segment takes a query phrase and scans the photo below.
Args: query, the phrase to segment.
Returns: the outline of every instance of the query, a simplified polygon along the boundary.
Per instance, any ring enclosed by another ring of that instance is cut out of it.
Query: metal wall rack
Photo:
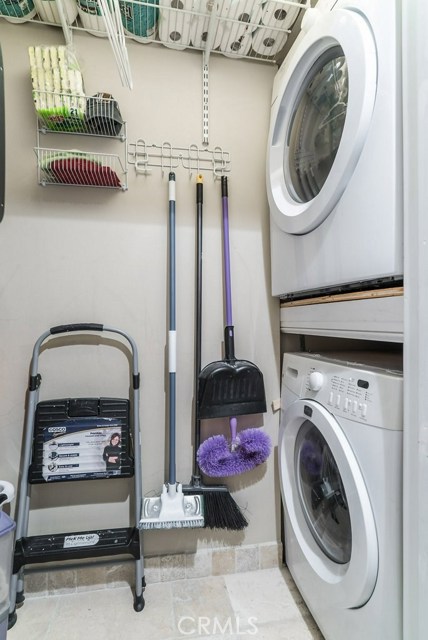
[[[218,146],[212,149],[202,148],[195,144],[191,144],[187,147],[173,146],[169,141],[161,144],[148,144],[142,137],[134,143],[129,143],[128,160],[129,164],[134,164],[136,174],[149,175],[153,169],[161,169],[162,175],[180,167],[188,171],[190,179],[194,174],[209,171],[213,173],[214,178],[218,178],[230,172],[231,166],[230,154]]]
[[[82,186],[127,190],[127,142],[126,123],[121,120],[116,103],[113,99],[71,95],[57,92],[32,91],[37,114],[37,145],[34,149],[37,159],[38,183],[43,186],[53,185]],[[98,138],[113,139],[123,143],[123,155],[114,154],[87,149],[87,143],[81,143],[82,149],[70,149],[59,143],[64,135],[83,136],[89,139]],[[42,138],[48,134],[53,134],[58,145],[56,148],[42,144]]]

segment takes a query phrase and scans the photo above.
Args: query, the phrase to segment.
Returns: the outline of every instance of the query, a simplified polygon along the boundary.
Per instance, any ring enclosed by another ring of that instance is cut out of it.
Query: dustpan
[[[213,362],[204,367],[199,376],[199,392],[198,401],[199,417],[203,419],[262,413],[266,412],[266,402],[263,375],[259,368],[253,363],[247,360],[236,359],[234,349],[234,328],[232,320],[231,282],[230,269],[229,234],[228,215],[228,196],[227,177],[221,176],[224,241],[224,257],[226,304],[226,325],[224,331],[224,341],[225,355],[223,360]]]

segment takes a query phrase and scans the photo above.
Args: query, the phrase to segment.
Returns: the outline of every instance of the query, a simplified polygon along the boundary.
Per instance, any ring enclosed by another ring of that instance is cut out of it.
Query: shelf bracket
[[[216,30],[218,26],[217,4],[214,0],[210,0],[207,4],[207,8],[210,12],[210,17],[205,47],[203,51],[202,62],[202,104],[203,130],[202,141],[204,145],[209,145],[209,61]]]
[[[203,121],[202,142],[205,146],[209,144],[209,65],[205,61],[205,55],[204,53],[203,64],[203,68],[202,70],[203,74],[202,81],[202,111]]]

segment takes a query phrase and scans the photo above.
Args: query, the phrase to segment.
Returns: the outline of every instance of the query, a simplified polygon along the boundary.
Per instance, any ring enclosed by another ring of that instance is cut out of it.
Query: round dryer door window
[[[379,554],[375,520],[364,478],[346,432],[346,418],[343,426],[319,403],[312,400],[300,399],[292,403],[282,414],[278,446],[281,488],[287,519],[292,531],[292,536],[316,579],[327,587],[335,603],[347,608],[360,607],[368,601],[374,590],[378,572]]]
[[[289,145],[284,148],[284,179],[290,192],[294,194],[296,201],[307,203],[314,199],[321,191],[331,171],[341,140],[346,118],[348,99],[348,74],[346,58],[340,46],[330,49],[320,56],[311,70],[302,88],[301,97],[296,103],[289,130]]]
[[[284,70],[279,72],[272,110],[267,163],[267,186],[271,215],[274,221],[283,231],[293,234],[305,234],[319,226],[333,210],[342,195],[357,164],[368,133],[376,97],[377,61],[376,47],[370,27],[362,15],[351,9],[338,9],[326,13],[303,35],[298,45],[290,53],[284,64]]]

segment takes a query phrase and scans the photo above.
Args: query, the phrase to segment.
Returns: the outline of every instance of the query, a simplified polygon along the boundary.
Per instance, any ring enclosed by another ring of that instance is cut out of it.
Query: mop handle
[[[228,197],[228,185],[226,176],[221,176],[222,203],[223,223],[223,249],[224,271],[226,306],[226,324],[224,332],[225,356],[226,360],[235,360],[234,347],[234,330],[232,316],[231,276],[230,261],[229,232]]]
[[[203,215],[202,211],[203,205],[203,176],[198,174],[196,188],[197,222],[196,247],[196,280],[195,284],[196,288],[195,321],[195,378],[194,382],[195,386],[194,395],[196,404],[198,402],[199,394],[199,376],[201,369],[202,329],[202,237]],[[200,423],[198,407],[195,405],[194,446],[194,476],[200,476],[200,471],[197,459],[197,452],[199,448],[201,440]]]
[[[224,271],[226,300],[226,324],[229,328],[233,324],[232,317],[231,279],[230,260],[229,231],[228,199],[228,190],[227,179],[226,175],[221,177],[222,201],[223,225],[223,239],[224,261]]]
[[[168,226],[169,264],[169,319],[168,352],[169,391],[169,485],[176,485],[176,275],[175,234],[175,206],[176,202],[175,187],[175,175],[172,171],[169,175],[169,222]]]
[[[234,332],[232,316],[231,281],[230,256],[229,233],[228,196],[228,185],[226,176],[222,176],[221,180],[222,196],[223,228],[224,271],[226,299],[226,316],[225,339],[225,350],[227,359],[234,359]],[[232,448],[236,442],[237,432],[237,421],[236,417],[231,417],[229,421]]]

